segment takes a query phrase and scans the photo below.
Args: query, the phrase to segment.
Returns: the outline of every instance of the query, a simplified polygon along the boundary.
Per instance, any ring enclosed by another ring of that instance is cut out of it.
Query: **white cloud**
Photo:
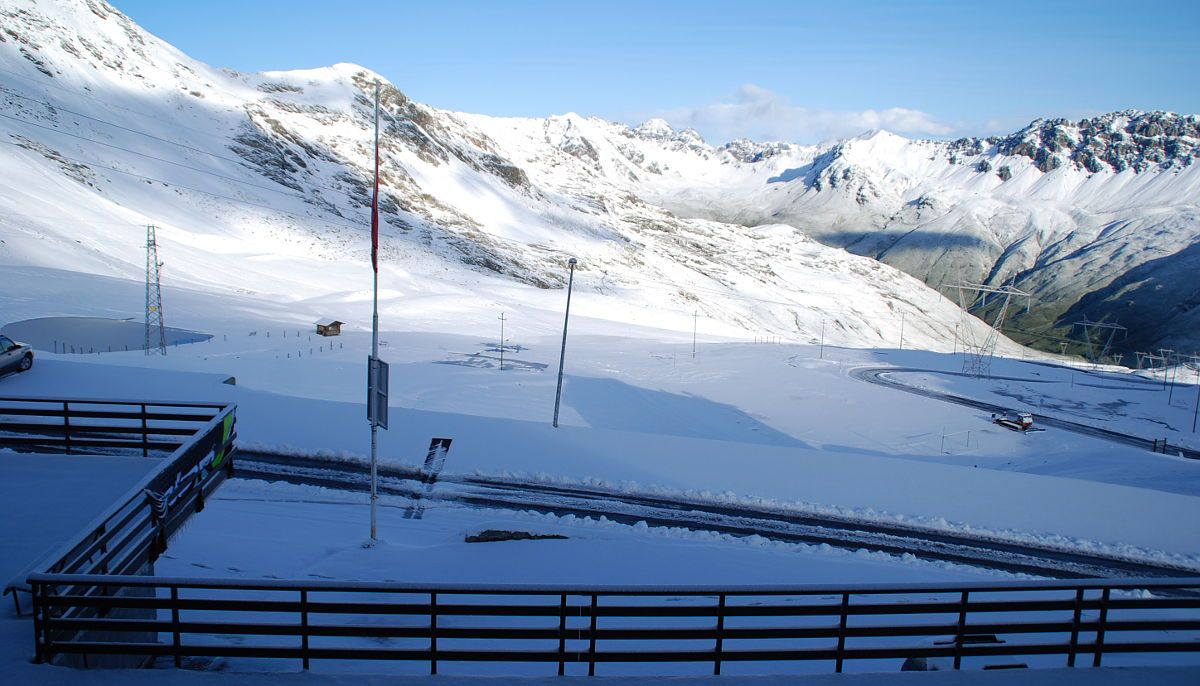
[[[900,107],[879,110],[841,111],[808,108],[791,104],[787,98],[761,87],[750,84],[740,87],[731,100],[692,108],[685,108],[654,114],[666,120],[675,128],[695,128],[710,142],[719,143],[743,137],[759,140],[779,140],[799,142],[814,142],[857,135],[871,129],[885,129],[895,133],[917,136],[945,136],[956,131],[957,127],[941,121],[922,111]]]

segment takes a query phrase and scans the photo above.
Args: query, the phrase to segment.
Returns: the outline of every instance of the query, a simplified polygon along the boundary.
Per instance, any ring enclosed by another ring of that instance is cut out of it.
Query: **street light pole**
[[[504,326],[506,318],[504,313],[502,311],[498,318],[501,324],[500,346],[500,371],[503,371],[504,367],[504,346],[505,348]]]
[[[694,359],[696,356],[697,327],[698,319],[698,310],[693,315],[694,322],[693,333],[693,339],[692,358]]]
[[[569,259],[568,264],[570,270],[569,274],[568,291],[564,321],[564,325],[561,349],[560,354],[560,361],[557,384],[554,412],[552,426],[557,428],[558,424],[563,378],[563,374],[565,358],[565,349],[569,316],[570,303],[573,285],[573,273],[577,260],[573,257]]]

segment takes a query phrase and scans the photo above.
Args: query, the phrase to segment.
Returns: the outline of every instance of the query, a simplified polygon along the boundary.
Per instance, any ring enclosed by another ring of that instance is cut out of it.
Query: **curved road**
[[[451,475],[438,477],[417,470],[380,466],[379,492],[413,499],[408,515],[421,517],[423,500],[450,501],[471,507],[535,511],[557,515],[600,516],[629,525],[642,521],[651,526],[678,527],[742,536],[757,535],[773,540],[817,545],[824,544],[850,550],[865,549],[1021,573],[1060,578],[1117,577],[1192,577],[1200,574],[1192,569],[934,530],[819,515],[760,510],[739,506],[620,492],[587,486],[552,485],[481,476]],[[359,464],[324,460],[316,458],[238,450],[235,465],[236,476],[366,492],[368,482],[365,468]]]
[[[955,372],[903,367],[858,367],[850,370],[850,376],[863,381],[930,398],[970,407],[993,413],[1004,413],[1012,410],[1011,406],[1007,407],[952,394],[905,384],[887,376],[896,373],[924,373],[969,376],[960,372]],[[1055,417],[1038,414],[1038,423],[1080,434],[1153,451],[1154,441],[1141,437],[1092,426]],[[1192,459],[1200,459],[1200,451],[1177,446],[1169,446],[1170,453]],[[1048,383],[1052,381],[1012,377],[989,377],[995,379],[1034,383]]]

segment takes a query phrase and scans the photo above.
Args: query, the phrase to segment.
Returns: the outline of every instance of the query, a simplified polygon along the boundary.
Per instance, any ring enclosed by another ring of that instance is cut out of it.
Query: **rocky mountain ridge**
[[[0,46],[0,124],[8,141],[25,152],[4,163],[12,178],[47,178],[93,216],[171,219],[186,236],[213,234],[260,251],[286,248],[306,260],[360,261],[365,249],[361,228],[370,188],[372,95],[377,80],[381,84],[384,255],[409,265],[396,279],[426,283],[428,275],[467,267],[458,280],[495,277],[544,289],[563,286],[562,262],[569,254],[587,254],[580,277],[598,294],[627,296],[647,307],[685,312],[698,307],[731,331],[771,331],[808,341],[831,318],[848,344],[876,344],[896,340],[905,312],[926,322],[908,330],[932,347],[948,347],[960,322],[954,304],[882,265],[823,247],[806,237],[898,267],[935,288],[953,279],[1016,284],[1036,292],[1037,303],[1023,327],[1062,336],[1062,318],[1088,294],[1104,292],[1130,273],[1158,279],[1150,258],[1169,261],[1197,238],[1196,116],[1125,112],[1078,122],[1038,121],[1009,137],[950,141],[913,141],[879,130],[826,147],[738,140],[716,147],[659,119],[634,127],[571,114],[540,119],[513,119],[444,111],[414,101],[368,69],[345,64],[314,70],[243,74],[202,65],[145,32],[102,0],[14,0],[3,12],[5,37]],[[278,272],[258,258],[242,263],[239,288],[255,291],[281,281],[306,298],[339,289],[335,282]],[[1156,317],[1154,340],[1187,345],[1190,310]],[[18,182],[0,186],[0,200],[19,215],[41,194]],[[139,262],[112,255],[99,260],[110,271],[136,278]],[[40,261],[43,254],[9,237],[9,259]],[[1092,318],[1130,316],[1127,304],[1115,315],[1103,299],[1090,304]],[[45,222],[29,221],[16,228],[25,235],[57,236]],[[69,252],[80,265],[97,265],[97,257],[64,244],[54,254]],[[186,275],[198,284],[213,280],[199,272]],[[174,195],[175,207],[147,188]]]

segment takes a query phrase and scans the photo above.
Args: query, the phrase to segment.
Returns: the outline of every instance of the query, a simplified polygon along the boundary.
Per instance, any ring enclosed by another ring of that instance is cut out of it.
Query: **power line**
[[[96,102],[108,107],[122,110],[143,117],[157,121],[161,121],[161,116],[146,113],[121,105],[109,102],[79,90],[67,88],[54,83],[50,83],[45,80],[28,76],[0,67],[0,73],[5,73],[41,86],[53,88],[77,97],[82,97]],[[173,122],[172,127],[189,130],[204,136],[221,140],[228,140],[209,131]]]
[[[126,175],[144,180],[157,182],[169,187],[179,188],[240,204],[251,206],[277,213],[305,220],[329,225],[341,228],[351,228],[350,223],[341,223],[279,209],[268,205],[232,197],[137,173],[114,168],[106,165],[61,155],[61,159]],[[0,141],[3,143],[27,149],[19,143],[11,141]]]
[[[135,129],[101,119],[63,107],[47,100],[41,100],[24,95],[0,86],[0,91],[16,97],[35,102],[52,109],[59,110],[108,126],[205,155],[241,166],[245,166],[245,161],[223,156],[212,152],[160,137],[142,130]],[[241,144],[240,141],[190,127],[183,126],[172,122],[172,126],[177,126],[194,131],[214,140],[219,141],[227,145],[236,144]],[[345,193],[345,189],[337,189],[308,181],[306,185],[335,193]],[[85,95],[91,99],[108,106],[124,109],[129,109],[103,101],[94,97]],[[160,118],[130,110],[139,115],[158,120]],[[43,126],[67,135],[76,135],[62,130]],[[36,126],[41,126],[29,120],[21,120]],[[91,139],[85,139],[105,145],[112,145]],[[110,146],[140,154],[118,146]],[[83,95],[74,91],[65,91],[78,95]],[[169,163],[176,164],[167,160],[163,160]],[[6,71],[0,68],[0,72]]]
[[[121,130],[139,135],[195,152],[207,155],[225,161],[241,165],[245,161],[226,157],[198,148],[157,136],[149,133],[97,118],[93,116],[72,110],[52,102],[27,96],[0,86],[0,91],[14,97],[37,103],[54,110],[64,112]],[[235,140],[220,137],[221,141],[236,142]],[[213,138],[218,138],[214,133]]]
[[[109,143],[34,122],[29,120],[0,113],[0,117],[75,138],[168,164],[185,168],[199,173],[206,174],[229,181],[258,189],[281,194],[286,196],[304,200],[303,196],[294,193],[256,184],[217,173],[170,160]]]

